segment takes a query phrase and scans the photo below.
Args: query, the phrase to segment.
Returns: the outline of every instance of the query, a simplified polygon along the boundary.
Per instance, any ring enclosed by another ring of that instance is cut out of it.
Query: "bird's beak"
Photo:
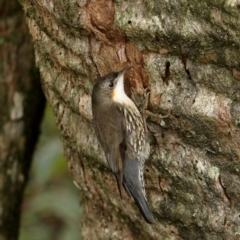
[[[133,67],[134,66],[128,66],[124,68],[118,73],[118,76],[123,75],[124,75],[126,71]]]
[[[134,66],[128,66],[122,69],[122,70],[118,72],[118,76],[116,77],[115,82],[117,82],[121,79],[123,79],[123,77],[126,71],[133,67]]]

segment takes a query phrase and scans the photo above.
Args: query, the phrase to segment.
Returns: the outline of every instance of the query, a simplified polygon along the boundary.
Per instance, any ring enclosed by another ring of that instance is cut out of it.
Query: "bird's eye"
[[[110,82],[109,85],[109,87],[113,87],[113,82]]]

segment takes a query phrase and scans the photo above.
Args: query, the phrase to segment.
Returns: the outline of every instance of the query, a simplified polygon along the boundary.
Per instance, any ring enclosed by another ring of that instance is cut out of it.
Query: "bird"
[[[143,173],[145,160],[150,156],[150,146],[148,141],[146,132],[144,127],[143,118],[140,112],[133,101],[126,95],[124,88],[124,73],[133,66],[128,66],[117,72],[111,72],[99,78],[98,79],[93,88],[92,95],[92,103],[93,125],[99,142],[105,154],[109,166],[116,178],[120,195],[122,199],[122,188],[123,186],[127,193],[133,197],[138,207],[146,222],[151,224],[154,221],[152,212],[146,198]]]

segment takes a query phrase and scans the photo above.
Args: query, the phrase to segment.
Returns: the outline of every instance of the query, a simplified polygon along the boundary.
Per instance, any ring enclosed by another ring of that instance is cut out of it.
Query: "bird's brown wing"
[[[100,143],[104,151],[110,168],[115,175],[117,180],[119,191],[122,198],[122,192],[123,172],[124,146],[124,142],[125,122],[120,109],[116,106],[111,108],[108,112],[101,111],[101,109],[97,109],[94,113],[96,119],[102,118],[97,121],[93,121],[96,133]]]

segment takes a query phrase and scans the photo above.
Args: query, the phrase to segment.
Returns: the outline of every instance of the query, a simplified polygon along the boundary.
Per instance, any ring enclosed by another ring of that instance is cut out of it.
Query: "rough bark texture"
[[[217,239],[240,239],[240,130],[240,52],[239,48],[240,30],[238,26],[240,19],[240,6],[237,1],[189,1],[170,1],[156,0],[122,1],[98,0],[94,1],[60,0],[21,0],[35,44],[36,61],[41,73],[45,93],[54,111],[65,149],[65,154],[75,182],[79,185],[84,211],[81,228],[84,239]],[[94,133],[91,121],[91,90],[97,76],[120,69],[127,65],[134,65],[133,70],[129,71],[125,80],[127,92],[139,103],[145,87],[151,87],[149,110],[156,114],[170,114],[166,119],[150,116],[147,123],[152,133],[151,156],[146,164],[145,173],[147,195],[155,216],[155,224],[149,225],[145,223],[132,199],[120,199],[114,177],[107,166],[105,158]]]
[[[18,234],[21,202],[24,189],[27,179],[33,151],[39,132],[39,127],[45,102],[41,88],[39,74],[35,67],[32,42],[24,17],[21,5],[16,1],[0,1],[0,96],[0,240],[11,240],[18,239]]]

